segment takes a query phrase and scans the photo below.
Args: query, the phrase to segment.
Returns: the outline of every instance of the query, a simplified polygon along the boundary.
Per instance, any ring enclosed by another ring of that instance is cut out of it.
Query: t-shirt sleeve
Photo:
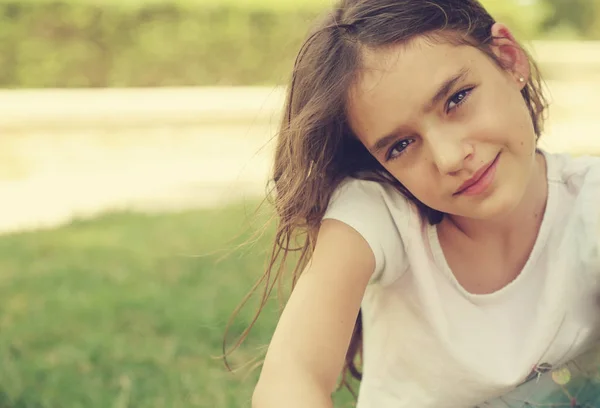
[[[389,284],[402,276],[408,266],[406,254],[401,235],[401,227],[409,214],[406,199],[398,193],[392,194],[378,182],[353,179],[348,179],[337,188],[331,198],[323,219],[335,219],[344,223],[356,230],[365,240],[373,252],[375,259],[375,269],[369,284],[377,283],[383,285]]]
[[[598,278],[600,278],[600,158],[596,158],[592,163],[586,175],[580,198],[581,212],[584,218],[582,236],[584,237],[586,245],[582,246],[584,260],[592,267]]]
[[[566,187],[577,195],[571,212],[574,234],[571,240],[573,247],[577,249],[578,255],[584,266],[584,270],[589,271],[596,286],[600,289],[600,158],[583,156],[576,159],[565,159],[566,164],[563,168],[562,178],[567,179]]]

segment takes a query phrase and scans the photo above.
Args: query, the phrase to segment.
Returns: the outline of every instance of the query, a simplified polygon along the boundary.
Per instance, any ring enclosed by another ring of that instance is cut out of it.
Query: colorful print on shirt
[[[514,390],[501,397],[479,405],[475,408],[557,408],[600,408],[600,347],[595,347],[592,351],[585,353],[574,360],[559,367],[553,367],[549,364],[543,363],[536,366],[526,380]]]

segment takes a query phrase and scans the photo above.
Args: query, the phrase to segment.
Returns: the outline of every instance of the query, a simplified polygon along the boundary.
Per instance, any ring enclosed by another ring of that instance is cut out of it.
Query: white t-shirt
[[[597,346],[600,310],[597,305],[597,280],[600,275],[600,158],[587,157],[575,158],[545,153],[547,161],[548,199],[540,231],[528,261],[517,278],[505,287],[491,294],[475,295],[468,292],[458,283],[447,264],[437,236],[437,229],[421,218],[416,207],[392,187],[369,181],[348,179],[334,192],[324,218],[337,219],[351,226],[365,238],[374,253],[376,268],[362,300],[364,348],[363,377],[359,391],[358,408],[523,407],[546,403],[560,403],[566,396],[587,398],[578,387],[584,387],[587,393],[598,399],[592,406],[600,406],[600,387],[589,385],[600,379],[600,350]]]

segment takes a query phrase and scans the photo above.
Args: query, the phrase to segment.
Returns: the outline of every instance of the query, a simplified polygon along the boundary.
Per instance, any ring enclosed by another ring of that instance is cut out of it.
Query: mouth
[[[499,152],[492,161],[483,166],[468,180],[463,183],[453,195],[476,195],[485,191],[491,184],[494,178],[497,163],[501,154]]]

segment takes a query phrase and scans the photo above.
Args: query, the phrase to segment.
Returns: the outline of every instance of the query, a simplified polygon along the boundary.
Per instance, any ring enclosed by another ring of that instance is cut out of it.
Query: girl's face
[[[361,76],[350,93],[348,112],[350,123],[358,138],[382,165],[420,201],[429,207],[448,214],[479,219],[494,218],[514,209],[523,197],[534,170],[536,138],[530,113],[520,92],[528,80],[529,66],[526,57],[518,48],[507,30],[497,24],[496,29],[509,38],[493,45],[493,52],[510,67],[504,71],[488,56],[474,47],[432,42],[422,38],[413,39],[410,43],[374,51],[365,51]]]

